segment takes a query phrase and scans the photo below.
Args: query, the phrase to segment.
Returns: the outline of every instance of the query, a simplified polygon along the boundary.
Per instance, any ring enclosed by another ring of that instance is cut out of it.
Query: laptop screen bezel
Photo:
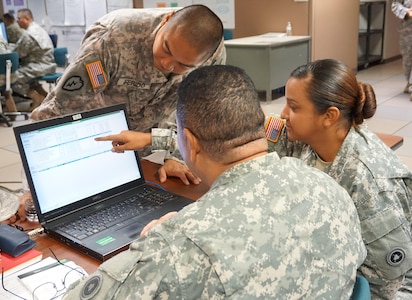
[[[13,128],[17,144],[28,183],[36,209],[38,213],[39,221],[42,224],[54,220],[54,219],[74,212],[80,209],[85,208],[100,202],[107,198],[115,196],[122,193],[127,190],[143,185],[145,181],[139,157],[137,151],[133,151],[140,174],[140,178],[118,186],[103,192],[95,194],[78,201],[56,209],[46,212],[41,212],[39,200],[34,185],[32,176],[26,156],[21,136],[26,133],[48,127],[72,122],[80,118],[83,120],[104,114],[120,111],[124,111],[125,117],[129,129],[129,122],[125,104],[121,103],[115,105],[81,112],[50,119],[40,121],[17,126]]]

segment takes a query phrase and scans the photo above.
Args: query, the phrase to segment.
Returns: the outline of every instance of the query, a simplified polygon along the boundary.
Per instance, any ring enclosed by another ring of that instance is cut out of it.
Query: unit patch
[[[396,266],[400,264],[404,261],[405,257],[405,253],[404,249],[400,248],[395,248],[389,252],[387,256],[387,260],[388,264],[392,266]]]
[[[102,276],[100,275],[93,275],[85,283],[81,292],[81,299],[85,299],[83,300],[89,299],[96,295],[97,293],[100,289],[102,285]]]
[[[72,76],[66,80],[62,88],[63,89],[68,91],[72,91],[79,90],[84,86],[84,83],[81,77],[79,76]]]

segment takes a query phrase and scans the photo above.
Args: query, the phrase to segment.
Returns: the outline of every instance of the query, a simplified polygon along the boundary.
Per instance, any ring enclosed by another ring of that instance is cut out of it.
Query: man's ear
[[[186,138],[185,143],[186,141],[186,150],[188,157],[191,161],[191,162],[195,162],[199,155],[201,151],[201,147],[197,138],[191,131],[190,129],[186,128],[184,128],[184,134]]]
[[[172,15],[174,15],[175,12],[173,11],[171,12],[169,12],[162,20],[160,24],[160,27],[164,26],[168,21]]]
[[[340,110],[336,107],[333,106],[328,108],[324,115],[324,126],[329,127],[334,124],[338,121],[341,115]]]

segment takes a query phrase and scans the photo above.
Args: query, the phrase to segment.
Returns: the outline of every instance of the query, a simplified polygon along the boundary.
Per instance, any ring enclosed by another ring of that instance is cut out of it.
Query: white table
[[[254,82],[257,90],[266,92],[266,101],[272,100],[272,90],[285,86],[287,80],[291,72],[300,65],[308,63],[310,58],[310,36],[282,36],[278,33],[268,33],[262,35],[226,40],[225,45],[227,53],[227,57],[226,64],[240,67],[244,69]]]

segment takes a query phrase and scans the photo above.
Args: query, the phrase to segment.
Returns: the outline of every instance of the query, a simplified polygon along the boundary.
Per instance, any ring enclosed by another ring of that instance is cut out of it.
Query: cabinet
[[[382,62],[383,58],[384,34],[386,1],[360,1],[359,23],[358,44],[358,69],[366,68],[370,65]]]
[[[300,65],[307,64],[310,59],[310,36],[281,36],[277,33],[268,33],[262,35],[233,39],[225,41],[226,53],[227,53],[226,64],[237,66],[244,69],[253,81],[257,90],[266,92],[266,101],[272,100],[272,90],[279,88],[284,87],[292,70]]]

